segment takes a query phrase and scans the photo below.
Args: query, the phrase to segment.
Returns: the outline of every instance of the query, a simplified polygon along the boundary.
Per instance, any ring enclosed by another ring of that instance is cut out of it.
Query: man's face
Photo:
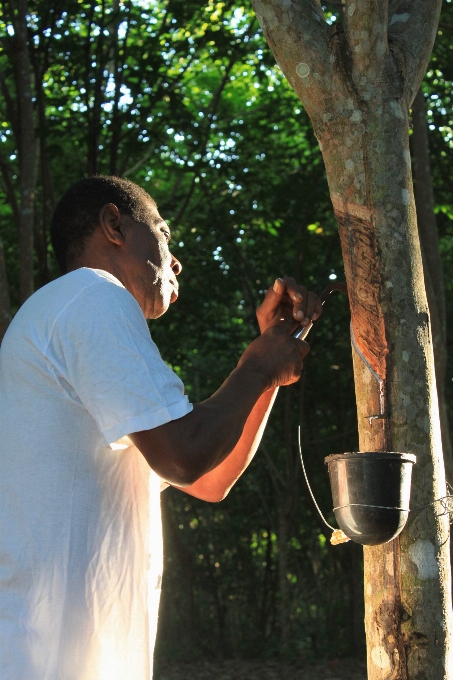
[[[176,279],[182,268],[178,260],[172,256],[169,249],[170,231],[168,225],[160,216],[156,207],[151,202],[143,221],[138,222],[127,216],[122,216],[126,230],[127,260],[126,286],[138,301],[146,318],[158,318],[166,312],[170,304],[178,298],[178,283]]]

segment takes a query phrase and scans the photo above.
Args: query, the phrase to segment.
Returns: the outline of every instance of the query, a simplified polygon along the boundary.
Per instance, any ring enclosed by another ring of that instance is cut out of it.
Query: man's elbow
[[[178,465],[173,467],[169,470],[157,471],[160,476],[173,486],[183,489],[193,486],[203,475],[203,472],[200,473],[192,468],[185,466]]]
[[[210,473],[203,475],[191,484],[171,484],[180,490],[200,500],[211,503],[219,503],[225,499],[236,480],[232,481],[218,476],[215,470]]]
[[[165,481],[171,485],[182,488],[189,487],[194,484],[208,471],[209,467],[204,457],[197,455],[187,443],[183,446],[179,443],[180,445],[170,446],[166,442],[167,446],[161,446],[156,454],[156,447],[152,446],[144,446],[138,447],[141,451],[151,468]]]
[[[193,457],[188,456],[179,461],[174,459],[168,470],[162,471],[165,474],[159,473],[162,476],[171,484],[179,487],[183,489],[194,485],[210,470],[205,461],[200,462],[193,459]]]
[[[134,434],[132,439],[134,443],[144,456],[151,468],[164,480],[172,485],[183,489],[193,485],[221,461],[231,450],[226,450],[223,441],[221,446],[216,442],[200,440],[199,436],[174,436],[173,432],[166,427],[160,433],[160,438],[156,437],[156,432],[150,431]],[[219,495],[218,500],[223,500]]]
[[[178,488],[188,494],[200,500],[211,503],[218,503],[225,499],[229,492],[233,484],[226,486],[224,483],[214,482],[210,479],[202,479],[190,486],[183,488],[178,486]]]
[[[213,449],[208,453],[205,447],[200,454],[200,447],[196,446],[193,447],[186,445],[183,450],[173,451],[172,461],[171,466],[171,473],[176,479],[170,483],[174,484],[183,488],[193,486],[203,477],[217,466],[220,461],[228,455],[230,451],[211,448]],[[219,493],[215,493],[215,500],[208,499],[212,502],[219,502],[227,495],[229,488],[225,490],[223,488]]]
[[[177,485],[171,485],[179,490],[184,492],[191,496],[203,501],[211,503],[218,503],[222,501],[228,495],[229,489],[223,492],[198,490],[197,488],[192,489],[191,486],[184,487]]]
[[[229,489],[223,490],[218,491],[210,492],[196,496],[202,500],[212,503],[218,503],[224,500],[229,493]]]

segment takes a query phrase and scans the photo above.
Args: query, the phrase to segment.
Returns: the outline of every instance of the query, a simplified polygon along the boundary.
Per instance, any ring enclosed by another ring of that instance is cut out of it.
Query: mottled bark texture
[[[18,225],[20,274],[20,295],[22,303],[34,292],[34,278],[33,274],[34,254],[34,218],[38,155],[38,140],[36,132],[35,108],[33,90],[33,72],[29,52],[27,20],[28,10],[26,0],[9,0],[9,9],[14,29],[14,36],[10,39],[9,50],[13,61],[16,89],[18,120],[18,140],[19,182],[20,198],[18,211],[19,215]]]
[[[453,485],[453,463],[451,439],[445,393],[445,386],[447,363],[447,342],[445,292],[443,270],[439,247],[439,240],[435,212],[429,148],[428,126],[425,101],[421,87],[412,103],[412,118],[413,130],[410,138],[414,180],[414,192],[426,290],[430,315],[433,344],[436,379],[438,396],[444,459],[448,482]]]
[[[380,385],[356,354],[354,362],[360,445],[362,451],[384,450],[415,453],[418,459],[413,473],[412,507],[428,503],[446,494],[430,323],[426,297],[412,183],[408,133],[408,111],[421,82],[434,41],[441,0],[344,0],[338,23],[327,25],[320,3],[315,0],[252,0],[260,25],[278,63],[309,114],[324,157],[332,203],[338,220],[348,286],[353,329],[358,347],[378,375],[383,388],[381,400]],[[365,549],[365,617],[369,680],[450,680],[453,676],[451,591],[448,518],[432,507],[412,514],[401,536],[388,545]]]

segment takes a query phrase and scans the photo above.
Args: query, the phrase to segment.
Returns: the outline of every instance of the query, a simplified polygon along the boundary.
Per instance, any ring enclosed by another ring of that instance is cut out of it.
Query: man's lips
[[[173,290],[171,294],[171,296],[170,303],[174,303],[177,300],[178,296],[179,287],[178,284],[174,283],[173,284]]]

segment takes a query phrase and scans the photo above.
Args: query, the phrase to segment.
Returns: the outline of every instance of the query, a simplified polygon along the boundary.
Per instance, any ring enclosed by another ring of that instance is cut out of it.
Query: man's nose
[[[180,274],[182,267],[181,263],[175,258],[173,254],[171,256],[172,258],[171,265],[170,265],[172,270],[176,276]]]

